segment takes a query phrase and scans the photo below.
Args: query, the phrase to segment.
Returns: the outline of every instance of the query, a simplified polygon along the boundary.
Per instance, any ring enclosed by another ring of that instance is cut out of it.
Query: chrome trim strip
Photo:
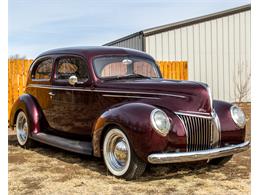
[[[209,86],[207,86],[207,90],[209,95],[210,103],[211,110],[213,110],[213,99],[211,90]]]
[[[189,113],[181,112],[173,112],[177,115],[182,115],[196,117],[209,119],[213,119],[213,116],[209,115],[202,115]]]
[[[80,91],[89,91],[93,92],[108,93],[115,93],[132,94],[149,95],[164,96],[168,96],[180,98],[186,99],[186,97],[181,95],[177,95],[161,93],[153,93],[145,92],[129,91],[118,91],[100,90],[95,90],[79,88],[71,87],[67,88],[54,86],[48,85],[34,84],[30,84],[26,87],[34,87],[48,89],[59,90],[63,90]]]
[[[184,122],[180,117],[179,115],[175,115],[178,117],[182,124],[184,128],[186,135],[186,151],[188,151],[189,135],[189,134],[186,126]]]
[[[200,85],[206,89],[208,93],[209,97],[211,110],[213,110],[213,99],[211,90],[209,86],[208,85],[208,84],[200,82],[194,82]]]
[[[240,144],[227,146],[225,147],[211,149],[207,150],[203,150],[191,152],[168,153],[160,153],[150,154],[147,158],[149,163],[154,164],[161,164],[172,163],[187,162],[203,160],[211,159],[221,157],[232,155],[246,150],[250,148],[250,143],[251,142],[247,141],[245,142]]]
[[[216,112],[214,110],[212,113],[214,123],[216,124],[216,127],[218,131],[219,135],[218,139],[219,145],[221,142],[221,124],[218,116]]]
[[[176,112],[175,111],[176,116],[180,119],[185,128],[186,134],[187,132],[187,142],[186,151],[193,151],[202,150],[203,147],[206,149],[219,147],[221,139],[221,128],[219,119],[217,115],[214,110],[210,114],[210,116],[198,115],[188,113]],[[200,143],[205,145],[206,146],[199,146]]]
[[[55,86],[57,87],[50,85],[34,84],[30,84],[26,87],[31,88],[29,87],[36,88],[48,89],[59,90],[64,90],[79,91],[94,91],[90,89],[77,88],[73,87],[66,87],[68,88],[63,87],[59,87]]]
[[[195,111],[190,111],[180,110],[177,112],[181,113],[194,114],[196,114],[206,116],[211,116],[212,113],[199,112]]]
[[[121,95],[116,95],[104,94],[101,96],[108,97],[112,97],[125,98],[129,98],[144,99],[153,99],[156,100],[154,99],[158,100],[161,98],[153,97],[137,96],[133,96]]]

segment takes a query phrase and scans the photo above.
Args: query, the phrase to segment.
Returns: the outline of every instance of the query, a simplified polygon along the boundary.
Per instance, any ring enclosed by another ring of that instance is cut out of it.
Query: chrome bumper
[[[148,162],[152,164],[161,164],[172,163],[187,162],[203,160],[211,159],[220,157],[227,156],[247,150],[250,146],[250,142],[248,141],[243,143],[235,145],[225,146],[227,147],[216,148],[207,150],[203,150],[191,152],[168,153],[162,153],[150,154],[148,157]]]

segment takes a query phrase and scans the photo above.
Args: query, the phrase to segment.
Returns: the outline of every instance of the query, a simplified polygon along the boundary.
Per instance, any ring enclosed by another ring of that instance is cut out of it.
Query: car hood
[[[119,96],[140,97],[144,97],[145,101],[156,106],[163,107],[172,110],[182,112],[189,112],[212,113],[212,101],[210,91],[207,84],[199,82],[187,81],[172,80],[156,79],[120,79],[118,80],[113,80],[105,81],[98,83],[96,87],[103,90],[108,93],[113,92]]]

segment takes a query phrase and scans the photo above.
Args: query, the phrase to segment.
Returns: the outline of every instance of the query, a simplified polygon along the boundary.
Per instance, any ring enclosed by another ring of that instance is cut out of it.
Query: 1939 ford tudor
[[[103,157],[107,168],[113,175],[127,179],[132,179],[142,175],[147,164],[160,164],[196,161],[204,160],[212,164],[219,164],[227,162],[233,154],[244,151],[250,147],[250,143],[245,140],[245,128],[246,120],[243,111],[238,107],[226,102],[213,100],[208,86],[204,83],[188,81],[164,80],[154,59],[146,53],[130,49],[99,46],[101,47],[82,47],[58,49],[45,52],[36,58],[30,68],[25,92],[13,105],[10,118],[10,125],[16,129],[18,142],[23,147],[29,147],[37,141],[67,150],[79,153]]]

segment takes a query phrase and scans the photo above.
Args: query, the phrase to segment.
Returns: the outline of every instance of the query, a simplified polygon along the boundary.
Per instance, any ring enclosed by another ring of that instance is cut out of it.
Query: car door
[[[53,83],[52,96],[53,94],[52,101],[54,110],[53,117],[53,122],[51,125],[54,129],[60,132],[70,135],[72,134],[77,135],[86,135],[90,134],[90,128],[88,124],[89,114],[86,110],[88,110],[92,103],[89,101],[90,93],[90,82],[88,74],[87,66],[86,62],[83,57],[72,55],[61,55],[56,59],[55,66],[55,71]],[[72,86],[69,82],[69,78],[72,76],[76,76],[78,80],[76,84]]]
[[[35,61],[31,67],[31,71],[30,69],[31,74],[29,77],[29,83],[30,83],[27,87],[26,92],[33,96],[39,105],[42,110],[45,117],[47,121],[48,122],[52,121],[52,113],[53,106],[51,96],[49,95],[51,86],[51,81],[53,73],[54,68],[54,57],[50,56],[46,56],[40,58]]]

